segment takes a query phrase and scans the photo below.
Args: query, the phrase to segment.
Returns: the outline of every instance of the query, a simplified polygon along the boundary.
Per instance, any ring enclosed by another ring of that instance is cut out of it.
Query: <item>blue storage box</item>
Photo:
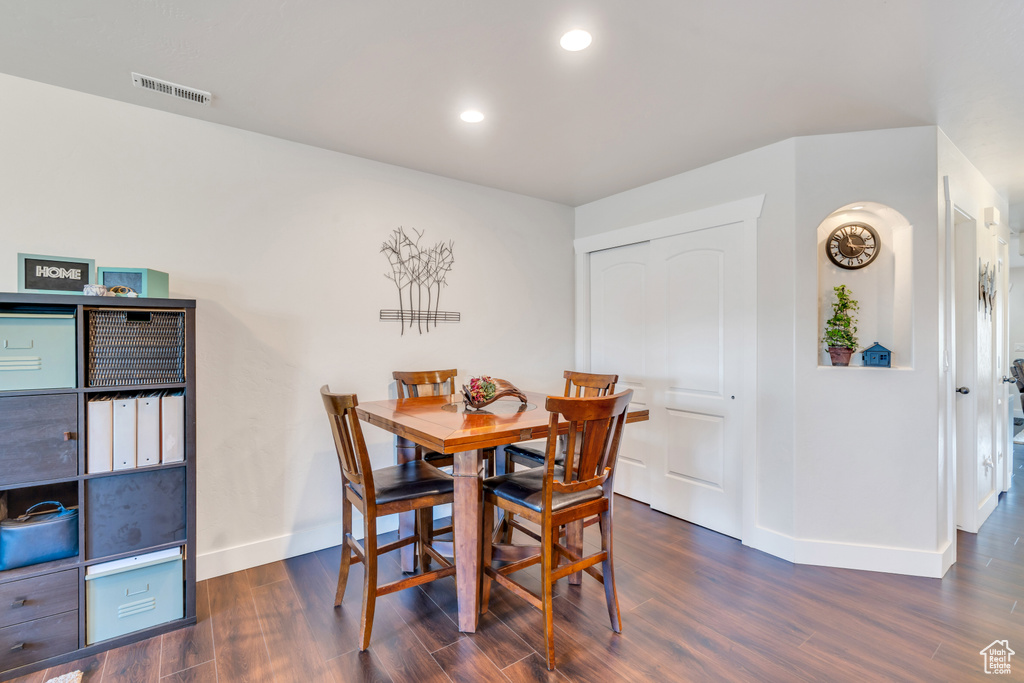
[[[88,567],[86,571],[86,645],[91,644],[181,618],[184,612],[183,589],[184,582],[182,548],[173,548],[165,550]]]
[[[145,268],[127,268],[99,267],[97,271],[97,283],[105,286],[109,289],[116,286],[123,286],[128,287],[137,293],[139,297],[148,298],[169,298],[169,277],[167,273]]]
[[[76,386],[76,361],[75,314],[70,312],[38,313],[34,312],[0,311],[0,391],[57,388],[70,388]]]

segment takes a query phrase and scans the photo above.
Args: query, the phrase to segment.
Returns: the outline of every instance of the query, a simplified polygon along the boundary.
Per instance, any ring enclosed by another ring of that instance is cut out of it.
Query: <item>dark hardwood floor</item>
[[[455,587],[451,578],[379,598],[370,651],[357,652],[362,566],[353,566],[344,607],[332,608],[340,550],[333,548],[199,583],[199,623],[193,627],[16,680],[39,683],[64,672],[82,669],[91,683],[286,681],[460,682],[519,681],[959,681],[987,679],[980,650],[995,640],[1005,640],[1021,654],[1011,660],[1013,681],[1024,677],[1024,496],[1011,489],[978,535],[958,534],[958,561],[942,580],[794,565],[740,545],[737,541],[663,515],[628,499],[617,498],[615,513],[616,571],[624,628],[620,636],[610,631],[601,585],[586,576],[582,588],[558,584],[555,603],[557,672],[547,672],[542,656],[541,614],[499,586],[492,589],[491,608],[474,635],[459,634],[455,620]],[[394,559],[381,563],[382,581],[400,575]],[[1024,447],[1015,447],[1015,472],[1024,472]]]

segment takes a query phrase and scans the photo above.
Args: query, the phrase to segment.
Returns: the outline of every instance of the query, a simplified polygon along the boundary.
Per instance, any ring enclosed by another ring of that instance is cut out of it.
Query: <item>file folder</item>
[[[183,395],[164,396],[161,400],[161,450],[162,462],[182,462],[185,458],[184,444],[185,434],[185,407]]]
[[[90,400],[87,404],[87,473],[108,472],[112,470],[113,458],[113,401],[109,399]]]
[[[137,402],[135,398],[125,399],[118,399],[113,400],[113,471],[136,468],[137,440]]]
[[[153,397],[141,397],[137,399],[137,455],[136,462],[138,467],[160,464],[161,439],[160,434],[160,397]]]

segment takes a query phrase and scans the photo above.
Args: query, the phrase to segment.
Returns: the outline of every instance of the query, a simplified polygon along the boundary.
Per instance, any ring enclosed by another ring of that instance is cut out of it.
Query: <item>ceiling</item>
[[[1024,4],[1017,0],[860,0],[853,2],[810,0],[429,0],[89,0],[4,0],[0,5],[0,72],[127,102],[575,206],[793,136],[937,124],[1013,205],[1010,221],[1017,226],[1024,201]],[[131,71],[213,92],[214,102],[208,107],[132,87]],[[557,45],[563,31],[583,27],[595,36],[590,49],[570,54]],[[487,115],[481,124],[462,124],[458,113],[472,106]]]

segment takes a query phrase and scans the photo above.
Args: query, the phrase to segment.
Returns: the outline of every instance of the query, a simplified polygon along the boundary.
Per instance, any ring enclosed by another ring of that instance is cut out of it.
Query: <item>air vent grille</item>
[[[139,88],[148,89],[178,98],[202,104],[208,105],[212,99],[211,93],[132,72],[133,85]]]

